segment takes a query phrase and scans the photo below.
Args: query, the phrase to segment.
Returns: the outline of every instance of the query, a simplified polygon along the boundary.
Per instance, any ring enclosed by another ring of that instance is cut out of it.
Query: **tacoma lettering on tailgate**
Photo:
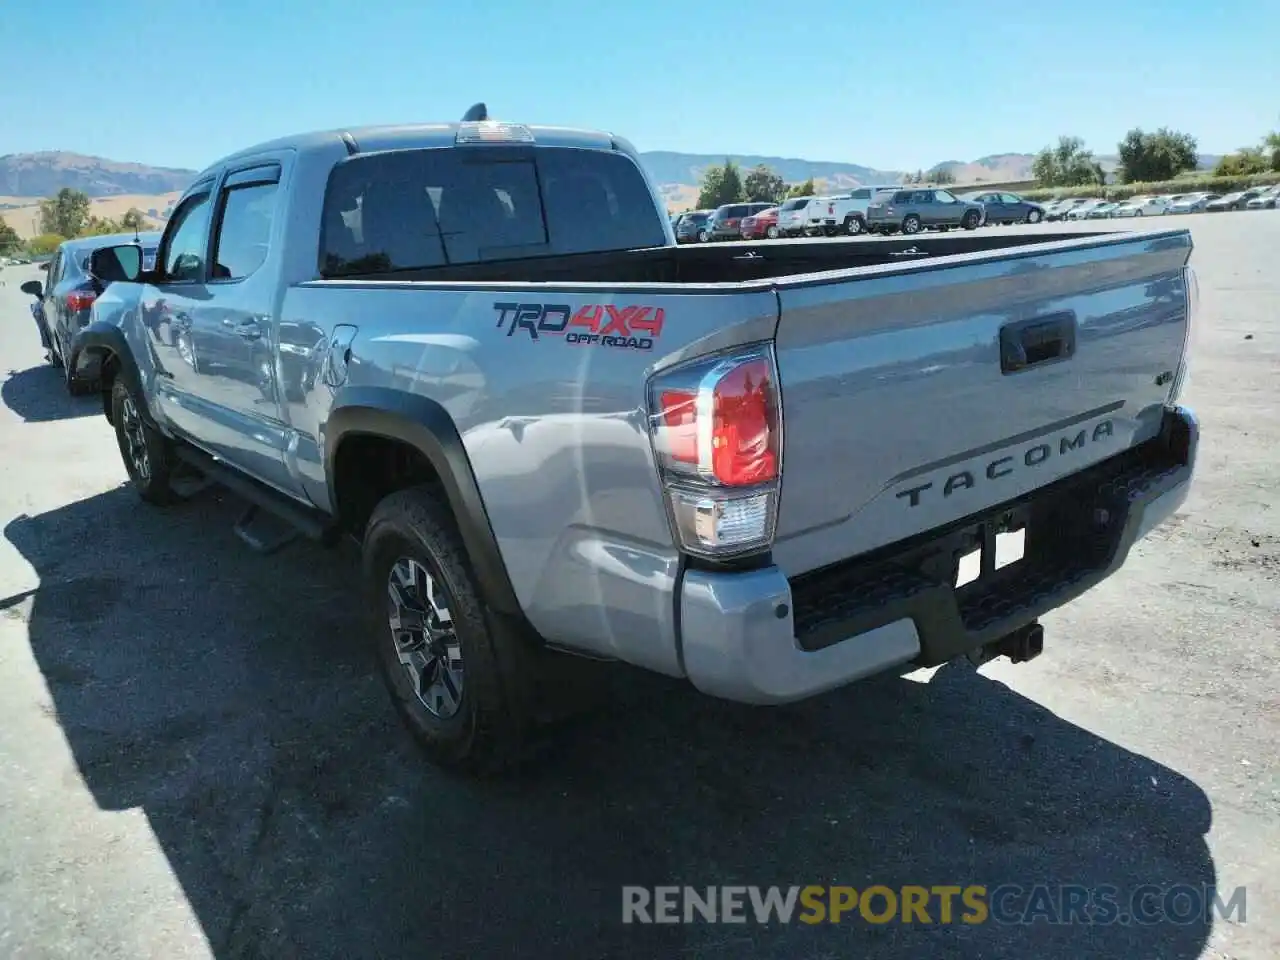
[[[1114,433],[1112,421],[1108,419],[1097,423],[1091,428],[1081,428],[1071,433],[1065,433],[1052,440],[1046,440],[1027,447],[1018,453],[994,458],[978,469],[965,469],[954,472],[936,485],[931,481],[901,490],[894,495],[900,499],[907,499],[910,507],[918,507],[925,492],[935,490],[930,496],[949,497],[958,491],[973,488],[980,483],[998,480],[1020,470],[1039,467],[1055,456],[1065,456],[1090,444],[1113,438]]]
[[[543,336],[563,337],[566,342],[580,345],[643,350],[652,349],[655,340],[660,337],[665,317],[664,308],[638,305],[621,307],[594,304],[581,306],[575,312],[569,305],[531,303],[495,302],[493,306],[498,315],[496,327],[505,327],[508,338],[518,330],[525,330],[533,341],[538,341]]]

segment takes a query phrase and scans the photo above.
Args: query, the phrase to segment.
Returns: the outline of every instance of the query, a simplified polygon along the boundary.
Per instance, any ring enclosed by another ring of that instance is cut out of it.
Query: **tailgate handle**
[[[1000,331],[1001,366],[1003,373],[1008,374],[1068,359],[1075,355],[1076,343],[1076,318],[1072,311],[1035,318],[1005,325]]]

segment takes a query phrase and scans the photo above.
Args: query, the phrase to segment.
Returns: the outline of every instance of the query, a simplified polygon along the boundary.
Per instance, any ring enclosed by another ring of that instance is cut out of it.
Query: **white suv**
[[[876,193],[901,189],[899,185],[864,185],[854,189],[847,194],[820,198],[816,208],[811,207],[809,211],[810,226],[832,237],[839,233],[857,235],[865,232],[867,209]]]

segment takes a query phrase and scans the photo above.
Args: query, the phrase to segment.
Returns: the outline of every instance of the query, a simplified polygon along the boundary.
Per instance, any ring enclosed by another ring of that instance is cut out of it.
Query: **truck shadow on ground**
[[[41,577],[33,596],[7,605],[27,611],[30,641],[85,785],[103,809],[142,808],[217,957],[647,957],[751,958],[862,957],[1198,958],[1210,934],[1209,921],[1099,926],[982,924],[870,924],[855,915],[837,926],[622,925],[620,888],[627,884],[922,884],[1113,884],[1124,897],[1142,884],[1213,884],[1216,873],[1205,840],[1212,813],[1205,793],[1181,775],[1097,737],[970,669],[945,668],[926,685],[895,677],[864,683],[792,708],[755,710],[717,702],[662,678],[619,670],[610,709],[565,731],[535,771],[508,783],[472,783],[427,768],[397,722],[361,643],[351,555],[298,544],[271,558],[250,554],[230,532],[241,505],[215,492],[163,512],[144,507],[123,487],[39,516],[17,518],[4,532]]]
[[[5,406],[28,422],[47,422],[103,414],[102,398],[97,394],[74,397],[69,394],[64,386],[62,370],[45,363],[22,371],[8,370],[0,389],[0,398]]]

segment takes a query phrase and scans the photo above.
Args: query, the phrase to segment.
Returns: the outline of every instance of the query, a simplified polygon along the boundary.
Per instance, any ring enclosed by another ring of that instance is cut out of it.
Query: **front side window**
[[[247,277],[259,268],[267,257],[278,183],[261,183],[234,187],[223,191],[222,212],[213,254],[212,278],[216,280],[232,280]]]
[[[210,211],[210,195],[206,193],[193,197],[178,213],[169,238],[163,264],[165,280],[172,282],[187,282],[203,280]]]
[[[955,203],[959,202],[956,197],[949,192],[944,190],[936,190],[933,194],[935,200],[940,203]]]
[[[331,173],[324,203],[320,258],[322,276],[331,277],[416,269],[557,254],[576,254],[665,245],[665,224],[639,168],[625,154],[573,148],[535,148],[515,152],[497,149],[489,156],[483,147],[398,150],[352,157],[339,163]]]

